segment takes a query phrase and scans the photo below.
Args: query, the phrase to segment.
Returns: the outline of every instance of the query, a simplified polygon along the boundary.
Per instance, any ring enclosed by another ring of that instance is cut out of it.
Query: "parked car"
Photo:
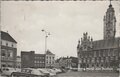
[[[3,68],[2,69],[2,75],[5,76],[9,76],[13,73],[11,72],[16,72],[18,71],[14,68],[11,68],[5,67]]]
[[[36,70],[38,70],[43,73],[46,77],[50,77],[50,75],[48,71],[44,69],[39,68]]]
[[[61,68],[62,73],[66,73],[67,71],[68,70],[62,69]]]
[[[49,77],[47,76],[42,72],[37,69],[31,68],[24,68],[20,70],[22,71],[20,72],[12,72],[11,77]]]
[[[48,71],[56,75],[56,71],[52,69],[47,69]]]
[[[62,70],[57,68],[53,68],[53,71],[54,69],[57,74],[59,73],[62,73]]]
[[[10,77],[44,77],[44,76],[33,74],[26,73],[22,72],[13,72]]]
[[[21,69],[21,72],[25,73],[32,74],[40,76],[44,76],[44,73],[43,73],[37,69],[29,68],[23,68],[25,69]]]
[[[44,69],[43,68],[44,72],[49,73],[50,77],[56,77],[56,73],[50,69]]]

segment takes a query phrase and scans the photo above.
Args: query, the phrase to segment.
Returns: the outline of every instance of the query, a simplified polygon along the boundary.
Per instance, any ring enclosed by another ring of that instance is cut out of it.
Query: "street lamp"
[[[45,54],[47,50],[47,39],[50,34],[51,33],[46,31],[46,30],[43,29],[40,31],[45,32]]]

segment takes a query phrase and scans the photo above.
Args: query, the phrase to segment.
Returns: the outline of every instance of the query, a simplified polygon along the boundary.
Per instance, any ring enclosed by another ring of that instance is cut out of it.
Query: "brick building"
[[[16,63],[17,49],[17,43],[13,37],[7,32],[5,32],[1,31],[1,57],[0,55],[1,59],[1,67],[14,67],[12,68],[16,67]]]
[[[45,54],[35,54],[35,52],[33,51],[28,52],[30,51],[26,52],[28,51],[21,51],[21,67],[24,68],[45,68]]]
[[[103,68],[101,67],[106,68],[113,68],[114,66],[117,67],[119,66],[120,58],[120,37],[115,37],[116,31],[116,20],[115,13],[114,9],[110,3],[108,10],[107,8],[106,16],[105,14],[103,21],[104,21],[104,35],[103,37],[104,39],[93,41],[93,38],[89,36],[87,32],[85,33],[83,33],[83,38],[80,38],[82,39],[78,41],[77,51],[78,57],[78,69],[83,68]]]
[[[45,68],[45,54],[35,54],[34,59],[34,67],[37,68]]]
[[[27,51],[29,52],[25,51],[21,51],[21,68],[33,68],[34,66],[34,51],[29,51],[31,52]]]

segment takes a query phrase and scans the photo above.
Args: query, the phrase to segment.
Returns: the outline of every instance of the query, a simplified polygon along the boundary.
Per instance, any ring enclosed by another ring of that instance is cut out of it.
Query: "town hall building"
[[[87,32],[85,33],[83,33],[83,37],[78,42],[77,48],[78,62],[78,69],[83,68],[103,68],[101,67],[106,68],[111,68],[116,65],[116,67],[119,67],[120,57],[120,37],[115,37],[116,33],[116,22],[115,11],[112,5],[110,4],[105,15],[103,20],[104,22],[104,32],[103,39],[99,40],[93,41],[93,38],[89,36]]]

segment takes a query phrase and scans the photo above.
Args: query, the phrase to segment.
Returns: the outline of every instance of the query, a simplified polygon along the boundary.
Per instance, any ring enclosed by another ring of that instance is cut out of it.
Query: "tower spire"
[[[110,6],[111,4],[111,0],[110,1]]]
[[[112,6],[111,1],[113,0],[109,0],[110,2],[109,8],[110,7]]]
[[[114,8],[112,6],[111,1],[113,0],[109,0],[110,2],[109,8],[108,8],[105,16],[104,17],[104,39],[108,39],[115,38],[116,28],[116,20]]]

